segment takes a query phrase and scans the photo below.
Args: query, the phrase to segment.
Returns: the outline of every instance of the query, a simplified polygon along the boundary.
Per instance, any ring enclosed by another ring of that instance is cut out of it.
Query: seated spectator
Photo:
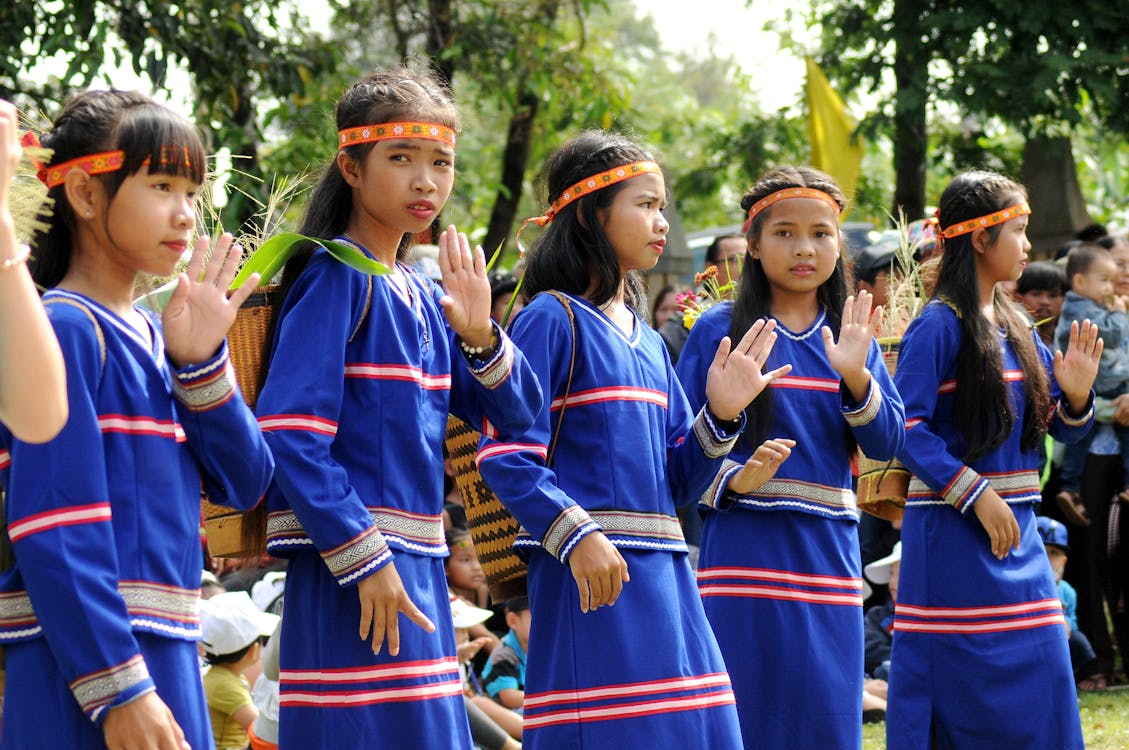
[[[446,534],[446,540],[450,553],[444,564],[448,586],[451,592],[476,607],[489,608],[489,596],[485,575],[477,557],[469,531],[464,527],[453,526]],[[486,637],[489,641],[482,650],[486,653],[491,653],[500,642],[498,638],[490,629],[487,624],[475,624],[470,629],[471,639]],[[500,619],[498,630],[502,631]]]
[[[469,629],[479,626],[492,615],[491,611],[475,607],[464,600],[451,594],[451,606],[459,666],[463,679],[463,690],[472,736],[476,746],[486,750],[512,750],[520,747],[521,719],[517,714],[499,705],[483,694],[480,681],[471,662],[474,657],[486,644],[487,638],[470,639]]]
[[[882,584],[887,586],[889,593],[888,601],[871,607],[864,616],[864,670],[873,678],[885,681],[889,678],[894,616],[900,570],[901,542],[899,541],[894,547],[890,555],[867,565],[864,570],[866,577],[875,584]]]
[[[506,602],[506,622],[510,630],[501,640],[501,645],[495,648],[483,673],[483,682],[487,694],[505,707],[520,711],[524,703],[526,659],[531,621],[531,615],[528,598],[511,599]]]
[[[1129,300],[1114,293],[1114,280],[1118,272],[1115,260],[1108,249],[1094,243],[1082,243],[1073,249],[1067,259],[1066,273],[1071,289],[1067,292],[1055,335],[1058,348],[1065,353],[1073,321],[1080,324],[1086,319],[1096,325],[1104,342],[1098,373],[1092,388],[1098,397],[1110,400],[1129,392],[1129,322]],[[1066,448],[1061,473],[1062,487],[1055,498],[1069,523],[1082,527],[1089,526],[1092,520],[1080,494],[1082,473],[1095,432],[1091,431],[1082,439]],[[1113,428],[1119,443],[1123,474],[1122,499],[1129,501],[1129,427],[1115,424]]]
[[[279,620],[278,616],[259,611],[245,592],[227,592],[199,602],[202,633],[201,644],[210,667],[202,679],[217,750],[242,749],[249,745],[248,729],[258,714],[245,673],[252,670],[261,671],[260,662],[261,650],[260,637],[272,635]]]
[[[1107,683],[1105,676],[1098,670],[1096,655],[1087,637],[1077,627],[1077,594],[1072,586],[1063,579],[1069,549],[1067,528],[1062,524],[1043,515],[1036,519],[1038,531],[1043,541],[1050,565],[1055,578],[1064,614],[1072,664],[1076,678],[1087,675],[1077,682],[1079,690],[1098,691],[1106,689]]]
[[[519,280],[516,276],[510,273],[500,272],[491,275],[489,280],[491,288],[491,318],[500,324],[505,320],[508,323],[519,312],[523,309],[525,303],[523,298],[519,293],[516,299],[514,297],[517,292]],[[513,300],[509,316],[505,314],[507,309]]]
[[[281,629],[281,616],[279,622],[263,648],[261,661],[262,672],[254,684],[252,691],[253,702],[258,714],[248,730],[250,742],[250,750],[278,750],[280,685],[279,680],[279,645]]]
[[[1055,330],[1063,305],[1065,294],[1069,287],[1063,269],[1055,263],[1046,261],[1036,261],[1028,264],[1016,284],[1015,297],[1022,304],[1034,323],[1043,342],[1053,351],[1055,347]]]

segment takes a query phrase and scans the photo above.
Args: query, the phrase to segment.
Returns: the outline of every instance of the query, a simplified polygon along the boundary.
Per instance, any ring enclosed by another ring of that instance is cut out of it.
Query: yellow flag
[[[806,56],[807,81],[806,90],[809,114],[812,165],[833,177],[849,200],[853,200],[865,147],[861,137],[852,138],[856,124],[838,95],[811,56]]]

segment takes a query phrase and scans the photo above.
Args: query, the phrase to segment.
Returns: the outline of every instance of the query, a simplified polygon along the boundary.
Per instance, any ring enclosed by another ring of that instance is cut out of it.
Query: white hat
[[[452,594],[450,604],[455,628],[468,628],[486,621],[493,615],[493,611],[477,607]]]
[[[272,571],[265,574],[260,580],[255,582],[251,589],[251,599],[258,609],[265,611],[284,593],[286,571]]]
[[[891,568],[894,563],[900,563],[901,557],[901,543],[899,540],[895,545],[891,553],[887,556],[869,564],[865,567],[864,571],[867,577],[873,582],[877,584],[885,584],[889,583],[891,575]]]
[[[259,611],[245,591],[222,593],[200,603],[200,616],[203,633],[201,640],[206,653],[216,656],[221,656],[234,653],[252,644],[261,636],[271,636],[279,620],[279,616]]]

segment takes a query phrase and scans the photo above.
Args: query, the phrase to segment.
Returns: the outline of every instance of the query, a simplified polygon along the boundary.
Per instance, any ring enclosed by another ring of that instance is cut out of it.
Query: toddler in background
[[[1056,329],[1055,340],[1059,350],[1066,352],[1072,323],[1088,320],[1097,327],[1105,344],[1093,389],[1097,397],[1112,399],[1129,391],[1129,350],[1125,346],[1129,338],[1129,319],[1126,315],[1127,299],[1113,294],[1113,280],[1117,273],[1116,265],[1109,250],[1096,243],[1084,242],[1073,248],[1067,259],[1066,274],[1071,288],[1066,295]],[[1055,497],[1068,521],[1079,526],[1090,526],[1091,520],[1080,495],[1081,477],[1093,436],[1091,432],[1076,443],[1066,448],[1062,470],[1062,489]],[[1113,427],[1118,440],[1125,481],[1129,485],[1129,427],[1115,423]],[[1129,486],[1119,493],[1120,500],[1129,501]]]
[[[204,689],[217,750],[248,747],[249,742],[248,729],[258,714],[245,673],[260,663],[261,653],[260,637],[272,635],[279,620],[279,616],[260,611],[245,592],[226,592],[200,602],[203,648],[210,667],[203,677]]]

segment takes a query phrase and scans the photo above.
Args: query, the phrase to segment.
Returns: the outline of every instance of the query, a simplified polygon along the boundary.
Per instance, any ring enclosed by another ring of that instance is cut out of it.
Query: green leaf
[[[273,236],[261,245],[248,259],[229,287],[234,290],[242,286],[253,273],[259,273],[262,282],[267,283],[279,272],[294,253],[303,243],[311,242],[325,249],[337,260],[363,273],[374,275],[384,275],[393,271],[383,264],[369,258],[349,244],[334,241],[317,239],[292,232],[287,232]]]

